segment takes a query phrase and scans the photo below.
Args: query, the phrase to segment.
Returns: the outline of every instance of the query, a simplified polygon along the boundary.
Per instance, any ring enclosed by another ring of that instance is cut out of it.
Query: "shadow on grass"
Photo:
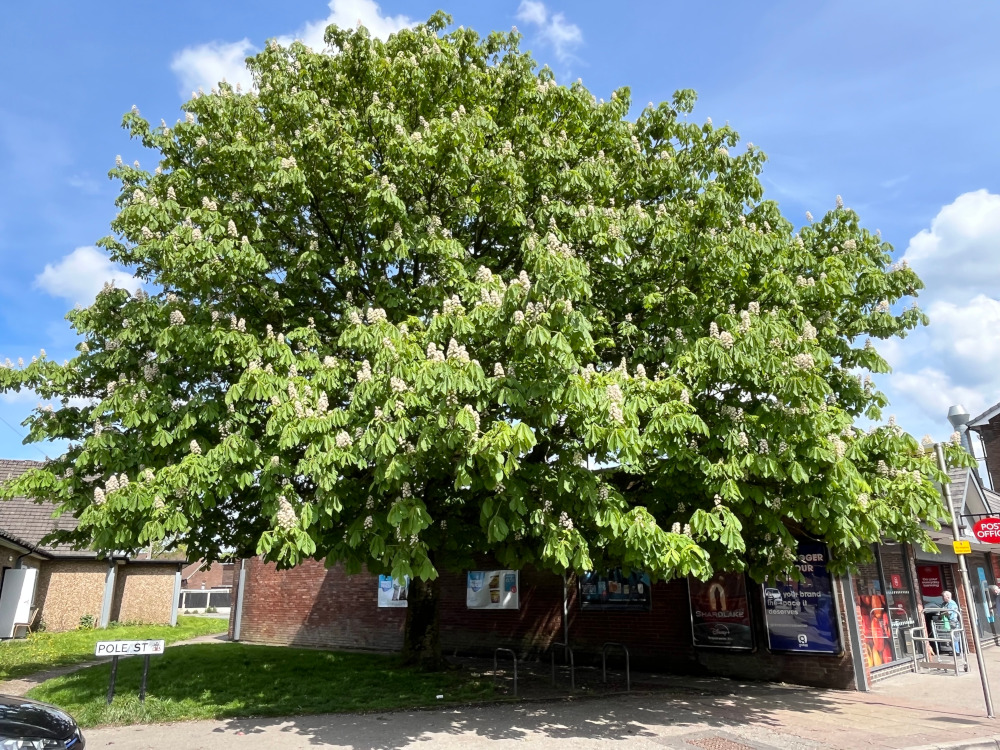
[[[139,657],[120,660],[114,705],[104,704],[111,668],[107,663],[48,681],[30,692],[30,697],[64,707],[84,726],[246,716],[280,716],[334,712],[380,711],[440,704],[439,694],[448,702],[482,700],[493,695],[490,681],[465,670],[431,674],[400,667],[396,657],[373,654],[331,652],[227,643],[215,645],[189,645],[166,650],[162,656],[151,657],[147,699],[144,705],[137,700],[143,662]]]
[[[217,737],[219,746],[240,734],[254,736],[266,743],[270,737],[295,738],[295,747],[335,745],[367,750],[393,749],[412,742],[461,737],[465,740],[529,740],[538,738],[625,741],[709,731],[719,734],[753,724],[762,729],[781,728],[779,713],[837,713],[838,700],[822,691],[713,679],[693,680],[654,694],[601,696],[581,700],[486,704],[493,696],[491,677],[468,668],[433,675],[401,667],[393,656],[230,644],[180,646],[152,659],[147,703],[141,705],[137,700],[142,660],[129,658],[120,663],[117,695],[111,708],[104,703],[110,668],[106,664],[50,681],[32,691],[31,696],[66,708],[85,726],[168,722],[186,719],[229,718],[223,725],[205,730]],[[440,707],[429,711],[412,710],[424,707]]]

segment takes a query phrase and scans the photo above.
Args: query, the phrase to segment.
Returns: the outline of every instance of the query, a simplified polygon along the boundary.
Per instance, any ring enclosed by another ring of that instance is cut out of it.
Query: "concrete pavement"
[[[870,694],[863,694],[721,680],[694,680],[686,693],[669,686],[665,692],[364,715],[323,715],[278,719],[191,722],[165,726],[113,728],[88,731],[88,747],[118,750],[152,750],[179,747],[196,750],[323,748],[351,748],[355,750],[384,750],[407,747],[506,748],[531,743],[531,747],[581,750],[621,746],[641,750],[666,747],[693,750],[814,750],[829,748],[997,747],[1000,723],[985,719],[978,703],[964,701],[979,687],[975,676],[946,677],[908,675]],[[991,660],[1000,674],[1000,651]]]

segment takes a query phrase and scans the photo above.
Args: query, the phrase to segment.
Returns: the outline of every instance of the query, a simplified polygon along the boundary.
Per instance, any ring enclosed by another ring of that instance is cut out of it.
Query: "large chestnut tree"
[[[119,163],[110,174],[122,184],[117,217],[101,246],[145,283],[139,291],[107,287],[89,307],[69,312],[80,354],[64,365],[45,359],[0,371],[1,390],[31,389],[64,405],[29,417],[30,440],[66,439],[67,452],[1,490],[55,501],[82,521],[64,540],[111,551],[174,543],[205,559],[260,554],[284,567],[309,558],[413,578],[405,642],[411,659],[437,663],[437,575],[488,554],[504,565],[578,572],[612,566],[639,567],[658,579],[744,568],[757,577],[789,571],[800,535],[825,541],[841,568],[862,560],[879,537],[927,543],[920,521],[942,516],[932,456],[893,424],[862,432],[855,420],[878,419],[886,401],[865,373],[888,371],[871,340],[902,336],[925,318],[900,302],[922,286],[911,269],[890,266],[890,247],[839,203],[798,231],[764,195],[758,178],[765,156],[729,127],[694,120],[692,91],[634,111],[627,87],[600,101],[579,82],[565,87],[518,48],[517,32],[480,36],[440,15],[380,42],[364,30],[328,29],[328,51],[272,44],[248,62],[256,85],[243,93],[227,84],[187,102],[184,120],[155,127],[133,109],[124,126],[156,155],[155,172]]]

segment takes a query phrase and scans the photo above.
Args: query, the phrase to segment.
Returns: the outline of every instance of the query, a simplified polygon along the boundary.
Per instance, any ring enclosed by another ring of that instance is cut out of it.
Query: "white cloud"
[[[171,69],[179,78],[181,95],[185,97],[191,92],[200,88],[209,90],[223,80],[249,88],[252,83],[252,77],[244,61],[255,50],[248,38],[233,43],[213,42],[187,48],[176,54],[171,64]]]
[[[946,417],[949,407],[956,404],[962,404],[974,415],[979,413],[988,406],[988,402],[978,390],[954,383],[949,374],[932,367],[926,367],[915,373],[897,373],[891,377],[892,388],[917,405],[930,421],[936,423],[940,431],[950,432],[947,426]],[[893,400],[893,407],[906,406],[905,402],[897,398]]]
[[[935,299],[966,300],[977,291],[987,289],[995,293],[1000,285],[1000,195],[992,194],[984,189],[962,194],[952,203],[944,207],[933,220],[929,229],[924,229],[911,239],[904,257],[914,268],[928,286],[926,295]]]
[[[981,189],[961,195],[941,209],[927,227],[911,239],[904,256],[926,284],[920,299],[931,323],[895,345],[895,373],[883,379],[894,408],[907,418],[900,422],[913,433],[932,432],[940,437],[952,431],[945,417],[950,406],[961,402],[974,416],[1000,399],[1000,308],[1000,196]]]
[[[1000,301],[978,293],[964,304],[942,301],[933,302],[926,311],[931,321],[928,331],[933,348],[946,360],[945,366],[960,370],[968,381],[988,381],[999,375],[997,366],[1000,361],[1000,336],[996,335],[1000,328]]]
[[[249,88],[252,84],[252,79],[244,60],[258,50],[247,38],[236,42],[213,42],[187,48],[176,54],[170,66],[181,82],[181,95],[186,97],[190,92],[199,88],[209,90],[223,80]],[[383,39],[404,28],[412,26],[415,22],[405,15],[385,16],[375,0],[330,0],[328,5],[330,12],[325,18],[308,22],[294,33],[278,36],[277,41],[285,47],[297,39],[315,50],[323,50],[325,29],[331,24],[346,28],[353,28],[360,24],[366,27],[373,36]]]
[[[54,265],[46,264],[45,269],[35,278],[35,285],[52,295],[65,299],[72,303],[90,304],[106,282],[113,281],[117,286],[133,290],[142,284],[125,271],[117,267],[97,247],[87,246],[77,248]]]
[[[581,29],[576,25],[568,22],[564,14],[560,13],[551,14],[543,2],[536,0],[522,0],[517,13],[517,19],[535,28],[540,40],[552,47],[558,60],[564,64],[575,59],[572,51],[583,43],[583,35]]]
[[[11,404],[25,404],[39,401],[38,393],[31,389],[25,388],[17,392],[11,391],[0,393],[0,402]]]
[[[325,29],[331,24],[344,28],[353,28],[359,25],[365,26],[373,36],[384,40],[391,35],[416,23],[405,15],[389,16],[383,15],[380,6],[373,0],[329,0],[330,14],[324,19],[307,23],[303,28],[293,35],[278,37],[278,41],[283,45],[289,44],[294,40],[299,40],[316,51],[325,47],[324,38]]]

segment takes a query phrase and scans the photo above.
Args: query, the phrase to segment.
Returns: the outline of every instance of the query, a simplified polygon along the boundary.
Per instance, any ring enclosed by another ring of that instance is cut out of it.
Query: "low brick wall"
[[[653,584],[651,611],[582,611],[578,605],[576,583],[571,579],[568,586],[569,637],[579,662],[598,660],[601,647],[608,640],[627,644],[634,668],[686,674],[711,674],[846,689],[854,689],[854,673],[846,635],[847,611],[840,586],[836,582],[846,653],[836,656],[771,653],[764,642],[752,653],[703,651],[693,648],[687,583],[681,580]],[[285,572],[255,558],[246,560],[246,578],[241,626],[242,642],[395,651],[401,647],[405,610],[377,608],[377,578],[367,573],[348,577],[338,565],[330,569],[313,560]],[[495,647],[512,647],[525,657],[540,656],[552,643],[563,640],[561,577],[525,568],[520,575],[520,610],[469,610],[466,606],[466,578],[464,572],[441,574],[441,637],[444,653],[490,655]],[[753,609],[757,635],[765,634],[761,601]]]
[[[76,629],[79,625],[81,617],[91,614],[96,622],[100,620],[108,565],[105,561],[62,561],[54,560],[41,563],[35,598],[36,606],[41,606],[41,618],[48,631],[63,631]]]

